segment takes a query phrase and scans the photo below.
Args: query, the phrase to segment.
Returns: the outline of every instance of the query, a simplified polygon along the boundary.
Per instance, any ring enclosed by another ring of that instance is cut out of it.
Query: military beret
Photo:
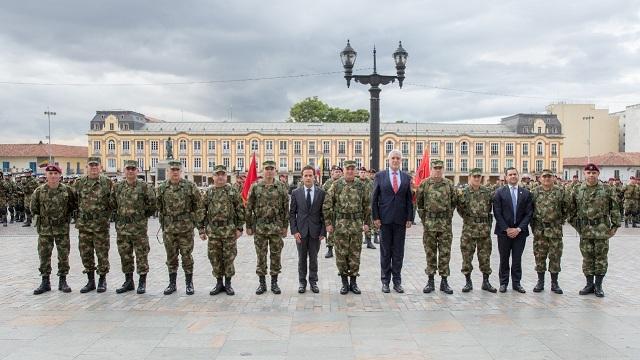
[[[355,161],[351,160],[346,160],[343,163],[343,165],[345,168],[354,167],[355,169],[356,165]]]
[[[595,171],[600,172],[600,171],[596,164],[590,163],[586,165],[585,164],[584,171]]]
[[[362,166],[357,170],[361,171],[365,171],[366,172],[367,171],[366,167]]]
[[[46,166],[45,171],[54,171],[59,173],[60,175],[62,172],[62,171],[60,167],[58,165],[54,164],[51,164]]]
[[[125,163],[125,168],[138,168],[138,162],[135,160],[126,160]]]
[[[554,176],[554,173],[549,169],[543,169],[540,176]]]
[[[341,167],[337,165],[333,165],[331,169],[332,171],[335,170],[343,172],[341,171],[343,171],[342,167]]]
[[[176,160],[172,160],[171,162],[170,160],[168,164],[170,169],[180,169],[182,168],[182,164],[181,162]]]
[[[530,175],[525,173],[525,174],[522,175],[523,180],[525,178],[529,178],[530,179],[531,178]]]
[[[275,161],[271,160],[267,160],[262,163],[263,168],[271,167],[275,169],[276,165]]]
[[[479,175],[481,176],[482,174],[482,170],[479,168],[474,168],[470,170],[469,173],[470,176]]]
[[[89,157],[87,163],[88,165],[95,164],[101,164],[101,158],[99,157]]]
[[[226,174],[227,171],[226,166],[222,165],[216,165],[214,168],[214,174],[221,173],[221,172]]]
[[[431,166],[434,167],[443,167],[443,161],[439,159],[434,159],[432,160],[431,161]]]
[[[374,174],[378,172],[374,169],[372,167],[369,171],[369,173]]]

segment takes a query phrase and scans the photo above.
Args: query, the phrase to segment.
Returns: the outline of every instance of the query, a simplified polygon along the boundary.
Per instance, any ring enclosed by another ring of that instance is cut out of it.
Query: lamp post
[[[44,113],[48,118],[48,144],[49,160],[49,164],[53,163],[52,162],[51,143],[51,116],[55,116],[56,112],[49,111],[49,107]]]
[[[380,100],[379,96],[381,91],[380,85],[385,85],[393,82],[397,79],[401,89],[405,76],[405,71],[408,54],[400,41],[397,49],[393,54],[397,72],[396,76],[381,75],[377,73],[376,54],[375,45],[373,51],[373,73],[369,75],[353,75],[352,71],[358,53],[352,48],[348,39],[346,46],[340,54],[341,59],[345,72],[344,78],[347,80],[347,87],[350,87],[350,83],[352,79],[364,85],[369,84],[370,100],[370,168],[380,169]]]
[[[588,149],[588,163],[590,163],[591,143],[591,120],[595,118],[594,117],[590,115],[582,118],[584,120],[588,121],[588,137],[587,141]]]

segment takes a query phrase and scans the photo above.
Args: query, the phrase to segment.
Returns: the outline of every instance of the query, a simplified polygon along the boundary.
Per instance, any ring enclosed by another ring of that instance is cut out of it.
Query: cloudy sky
[[[317,96],[332,106],[354,109],[369,108],[367,87],[359,84],[346,87],[338,54],[349,40],[358,53],[356,65],[362,75],[371,72],[373,45],[378,49],[378,73],[393,75],[395,70],[391,55],[401,39],[409,55],[404,89],[394,84],[383,87],[381,107],[382,121],[432,122],[492,118],[523,112],[544,112],[545,106],[554,101],[589,102],[615,112],[640,101],[640,4],[636,1],[357,1],[106,1],[21,1],[2,1],[0,11],[0,143],[44,141],[47,131],[46,108],[58,113],[52,120],[52,138],[55,143],[85,144],[88,125],[96,110],[127,109],[169,121],[286,121],[291,105],[309,96]]]

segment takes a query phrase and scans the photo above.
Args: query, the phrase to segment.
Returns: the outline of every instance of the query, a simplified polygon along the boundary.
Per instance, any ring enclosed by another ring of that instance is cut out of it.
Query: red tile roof
[[[0,157],[49,157],[49,144],[0,144]],[[88,157],[88,147],[84,146],[61,145],[55,144],[51,144],[51,155],[55,157]]]
[[[605,154],[596,156],[591,156],[589,161],[599,166],[640,166],[640,152],[610,152]],[[586,157],[571,157],[569,158],[563,158],[563,166],[585,166],[588,162]]]

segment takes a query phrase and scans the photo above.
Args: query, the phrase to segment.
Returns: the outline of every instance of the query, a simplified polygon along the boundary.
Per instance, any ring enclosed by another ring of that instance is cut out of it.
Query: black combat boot
[[[557,294],[563,294],[563,290],[559,287],[558,280],[558,273],[551,273],[551,291]]]
[[[272,275],[271,278],[271,291],[275,294],[281,294],[281,290],[278,285],[277,280],[278,282],[278,275]]]
[[[462,292],[464,292],[465,293],[470,291],[474,289],[473,288],[471,277],[471,274],[465,274],[466,282],[465,286],[462,288]]]
[[[366,247],[369,249],[376,249],[376,248],[371,241],[371,237],[367,237],[369,238],[366,238]]]
[[[41,283],[38,288],[36,288],[33,292],[34,295],[38,295],[43,293],[46,292],[51,291],[50,280],[49,274],[44,276],[42,276],[42,280]]]
[[[94,273],[93,271],[88,271],[87,274],[88,281],[86,285],[82,288],[81,287],[80,293],[86,293],[92,291],[96,289]]]
[[[193,274],[185,274],[185,278],[186,292],[187,295],[193,295],[195,291],[194,292],[193,279]]]
[[[361,294],[361,292],[357,284],[357,277],[355,276],[351,276],[350,279],[350,290],[355,294]]]
[[[10,213],[10,224],[13,224],[14,222],[14,212],[12,211],[8,212]]]
[[[232,296],[235,295],[235,292],[231,285],[231,277],[225,277],[225,282],[224,289],[226,293],[228,296]]]
[[[137,294],[144,294],[146,291],[146,280],[147,274],[141,274],[139,277],[139,282],[137,290]]]
[[[260,275],[262,276],[259,276],[259,285],[255,291],[256,295],[260,295],[266,292],[267,288],[266,287],[266,278],[264,275]]]
[[[341,275],[342,286],[340,290],[340,294],[345,295],[349,292],[349,283],[348,276],[344,275]]]
[[[99,275],[99,277],[97,287],[96,289],[98,293],[102,293],[106,291],[107,289],[106,274],[104,275]]]
[[[544,289],[545,277],[545,273],[543,272],[539,272],[537,273],[538,277],[538,280],[536,285],[533,289],[533,292],[537,292],[535,293],[542,292]]]
[[[483,281],[481,289],[492,293],[496,293],[497,291],[497,289],[492,286],[489,281],[489,274],[483,274]]]
[[[377,233],[374,233],[373,238],[374,236],[374,242],[375,244],[379,244],[380,243],[379,236]]]
[[[32,222],[32,218],[30,214],[31,213],[27,214],[26,221],[22,226],[23,227],[30,227]]]
[[[453,290],[449,287],[447,279],[447,277],[443,276],[441,277],[440,290],[446,293],[447,294],[453,294]]]
[[[69,293],[72,291],[70,287],[68,285],[66,281],[66,277],[65,275],[61,275],[60,277],[59,275],[59,285],[58,290],[63,292],[65,293]]]
[[[602,288],[602,284],[604,276],[605,275],[596,275],[595,278],[595,285],[594,292],[596,297],[603,297],[605,296],[604,292]]]
[[[333,250],[332,252],[333,247],[331,246],[327,246],[327,253],[325,254],[325,258],[332,258],[333,256]]]
[[[581,290],[579,291],[579,295],[585,295],[589,294],[594,293],[594,276],[592,275],[586,275],[586,283],[585,287]]]
[[[423,289],[423,293],[430,293],[434,291],[435,290],[434,279],[434,275],[429,275],[428,277],[428,281],[426,285]]]
[[[164,295],[169,295],[173,293],[177,290],[176,285],[177,273],[170,273],[169,276],[169,284],[165,290],[164,291]]]
[[[224,290],[223,279],[222,277],[219,277],[218,276],[216,285],[213,287],[209,294],[212,296],[216,295],[218,294]]]
[[[116,289],[116,293],[120,294],[123,293],[134,290],[135,287],[133,279],[133,273],[126,273],[125,276],[125,281],[120,288]]]

